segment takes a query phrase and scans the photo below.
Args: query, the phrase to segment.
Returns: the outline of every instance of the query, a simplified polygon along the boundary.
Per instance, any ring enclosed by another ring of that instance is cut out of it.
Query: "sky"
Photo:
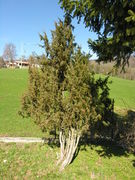
[[[49,40],[51,40],[51,30],[55,30],[54,23],[54,22],[58,22],[58,18],[63,19],[64,15],[64,11],[60,8],[59,0],[0,0],[0,56],[2,56],[4,50],[5,44],[9,43],[13,43],[16,47],[17,54],[17,58],[19,58],[24,55],[27,59],[27,57],[34,52],[39,55],[41,55],[45,51],[38,45],[43,43],[40,42],[39,34],[46,32],[48,36]],[[85,26],[82,21],[79,25],[77,22],[77,19],[74,19],[73,22],[72,22],[75,28],[73,33],[75,37],[75,41],[81,46],[83,51],[87,53],[90,51],[91,55],[92,53],[88,47],[88,38],[95,39],[96,39],[96,34],[92,32],[85,28]],[[92,58],[96,58],[96,55],[93,55]]]

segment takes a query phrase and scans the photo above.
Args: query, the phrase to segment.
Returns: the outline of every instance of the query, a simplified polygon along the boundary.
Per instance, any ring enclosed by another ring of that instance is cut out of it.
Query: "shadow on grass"
[[[117,145],[116,143],[109,140],[102,139],[101,141],[101,139],[97,139],[94,141],[88,141],[88,138],[87,141],[83,139],[79,144],[75,154],[71,162],[71,164],[73,163],[75,159],[78,155],[80,150],[83,151],[87,151],[86,146],[88,146],[95,151],[102,157],[106,158],[110,158],[114,156],[120,156],[118,157],[123,156],[128,157],[129,155],[128,151],[123,149],[123,148]],[[51,147],[53,148],[61,146],[59,144],[59,139],[57,138],[43,138],[45,144],[47,144]],[[133,161],[131,162],[134,168],[135,166],[135,160],[131,160]],[[100,150],[96,149],[97,146],[100,146],[101,148]]]
[[[96,150],[97,153],[102,157],[106,157],[111,158],[113,156],[124,156],[128,157],[128,152],[121,147],[120,147],[116,144],[112,142],[105,142],[105,141],[98,144],[102,147],[102,150]]]
[[[50,137],[44,138],[46,137],[42,138],[42,139],[44,142],[44,144],[48,144],[49,146],[53,148],[54,147],[59,147],[59,139],[58,138]]]
[[[89,140],[89,143],[87,138],[87,142],[83,142],[86,140],[83,140],[80,145],[82,147],[80,148],[83,152],[83,150],[86,150],[86,146],[88,146],[92,149],[96,151],[99,155],[103,157],[107,157],[109,158],[113,156],[128,156],[128,154],[127,150],[124,149],[116,144],[114,141],[105,139],[97,138],[98,139]],[[99,150],[94,147],[96,147],[99,146],[102,148]]]

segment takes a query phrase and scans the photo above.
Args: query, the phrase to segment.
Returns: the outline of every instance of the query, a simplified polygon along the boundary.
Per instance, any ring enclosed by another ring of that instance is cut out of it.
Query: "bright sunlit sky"
[[[39,55],[43,53],[44,51],[40,46],[39,48],[39,44],[41,44],[39,37],[39,33],[46,32],[48,36],[49,39],[51,39],[51,34],[50,30],[54,30],[54,24],[55,20],[57,22],[59,18],[63,19],[64,13],[64,12],[60,7],[59,3],[57,2],[60,0],[0,0],[0,57],[3,53],[4,47],[6,43],[11,43],[15,44],[17,53],[17,58],[20,58],[24,54],[26,58],[27,57],[33,52],[37,53]],[[88,38],[95,39],[96,35],[85,28],[85,26],[82,22],[78,24],[76,19],[74,19],[73,24],[75,27],[73,34],[75,35],[75,39],[77,43],[81,46],[83,51],[88,53],[89,52],[88,43],[87,45]],[[96,57],[94,54],[92,58]]]

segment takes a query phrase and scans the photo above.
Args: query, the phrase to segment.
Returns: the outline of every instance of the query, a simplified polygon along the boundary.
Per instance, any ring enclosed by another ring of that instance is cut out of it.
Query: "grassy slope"
[[[1,70],[0,71],[0,136],[4,135],[11,136],[43,136],[42,132],[39,129],[33,122],[31,119],[23,119],[18,115],[18,111],[20,108],[20,102],[21,96],[27,87],[28,72],[24,69],[3,69]],[[135,81],[126,80],[114,77],[113,77],[109,79],[113,81],[113,82],[114,83],[110,84],[111,93],[111,97],[115,99],[115,106],[121,108],[135,109]]]
[[[47,145],[44,146],[40,144],[24,144],[26,145],[18,144],[8,144],[0,143],[0,179],[92,179],[93,175],[97,179],[119,179],[123,180],[130,179],[135,179],[135,161],[133,155],[126,155],[123,151],[116,148],[105,146],[96,146],[86,147],[86,150],[81,150],[76,158],[70,166],[66,168],[64,172],[60,172],[56,169],[55,165],[56,161],[56,152],[58,152],[58,148],[52,148]],[[26,88],[28,75],[27,70],[10,70],[6,69],[4,70],[0,70],[0,135],[23,136],[41,136],[43,135],[36,125],[29,119],[22,119],[17,113],[19,109],[20,105],[20,98],[22,94]],[[135,107],[134,101],[131,100],[135,98],[133,92],[135,88],[134,85],[134,81],[127,81],[116,78],[114,78],[115,83],[111,85],[111,96],[116,98],[116,105],[122,107],[121,101],[118,101],[118,98],[126,98],[126,100],[130,105],[131,107]]]
[[[42,136],[42,134],[38,127],[29,119],[22,119],[18,114],[19,109],[20,111],[20,100],[22,95],[26,88],[27,84],[28,75],[27,70],[13,69],[4,69],[0,70],[0,136],[4,135],[17,136]]]
[[[113,99],[114,97],[115,103],[115,107],[127,109],[134,109],[135,111],[135,81],[122,79],[120,78],[114,77],[110,77],[109,80],[113,82],[110,84],[109,85],[110,91],[110,95]],[[103,75],[97,75],[97,77],[106,77]]]
[[[135,81],[120,79],[121,78],[116,78],[112,77],[111,79],[113,83],[110,86],[111,94],[112,98],[113,96],[115,100],[115,106],[117,106],[121,108],[131,109],[135,109]]]
[[[114,179],[124,180],[131,179],[129,180],[135,179],[134,156],[130,154],[123,154],[122,150],[115,148],[111,147],[111,152],[108,146],[104,152],[104,146],[94,146],[89,147],[87,146],[85,150],[80,150],[78,155],[71,165],[66,168],[63,172],[59,172],[55,165],[56,163],[56,152],[58,152],[58,148],[52,148],[47,145],[45,146],[38,144],[33,144],[29,145],[27,144],[23,145],[19,144],[18,145],[14,144],[4,144],[0,143],[0,163],[1,161],[0,170],[0,176],[3,179],[62,179],[79,179],[83,180],[92,179],[111,179],[116,180]]]

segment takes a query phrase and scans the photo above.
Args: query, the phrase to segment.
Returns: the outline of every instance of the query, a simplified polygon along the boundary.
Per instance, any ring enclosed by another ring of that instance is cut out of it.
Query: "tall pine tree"
[[[77,16],[79,23],[81,19],[84,21],[85,27],[86,27],[95,32],[98,36],[97,40],[92,41],[90,38],[88,42],[90,47],[97,55],[99,61],[103,61],[106,62],[114,60],[116,63],[116,65],[123,65],[123,68],[128,61],[128,60],[131,54],[135,52],[135,1],[133,0],[78,0],[60,0],[61,6],[64,10],[66,15],[73,18]]]

